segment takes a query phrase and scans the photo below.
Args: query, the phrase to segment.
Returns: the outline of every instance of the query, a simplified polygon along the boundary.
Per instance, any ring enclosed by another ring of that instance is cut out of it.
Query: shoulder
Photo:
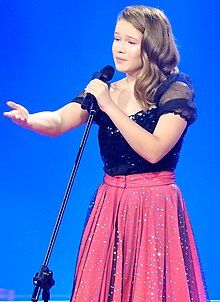
[[[194,97],[194,92],[193,90],[187,83],[179,81],[172,82],[162,94],[158,100],[159,102],[157,103],[161,104],[169,100],[178,99],[183,99],[190,100],[192,101]]]
[[[155,94],[154,99],[155,104],[159,104],[161,100],[165,97],[166,99],[171,98],[180,98],[193,99],[195,94],[191,79],[188,75],[179,72],[175,74],[171,74],[165,81],[161,83],[157,89]]]
[[[185,119],[190,124],[194,122],[196,118],[197,113],[196,106],[194,100],[194,89],[191,82],[190,78],[184,74],[180,73],[182,74],[173,75],[162,83],[159,94],[157,90],[157,104],[159,111],[159,115],[170,113],[174,113],[179,115]]]

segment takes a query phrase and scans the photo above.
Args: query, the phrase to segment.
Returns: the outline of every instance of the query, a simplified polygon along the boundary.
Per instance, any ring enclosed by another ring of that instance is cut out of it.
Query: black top
[[[158,87],[153,101],[157,107],[146,110],[148,111],[141,110],[136,113],[128,117],[152,134],[160,117],[162,114],[171,113],[178,114],[187,121],[187,127],[177,143],[161,160],[153,164],[144,159],[133,150],[107,115],[99,109],[93,120],[99,127],[98,137],[101,157],[104,163],[104,171],[110,175],[126,175],[138,173],[168,171],[172,171],[175,169],[178,162],[180,151],[182,146],[183,138],[186,133],[188,126],[196,120],[196,108],[193,101],[194,97],[194,92],[190,80],[185,74],[180,73],[171,75]],[[76,97],[73,101],[82,104],[82,97]]]

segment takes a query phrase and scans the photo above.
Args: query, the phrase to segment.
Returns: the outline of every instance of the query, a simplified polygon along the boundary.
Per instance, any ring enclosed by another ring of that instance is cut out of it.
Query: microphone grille
[[[110,81],[113,77],[115,70],[111,65],[109,65],[105,66],[102,70],[101,68],[100,75],[99,79],[105,82],[106,82]]]

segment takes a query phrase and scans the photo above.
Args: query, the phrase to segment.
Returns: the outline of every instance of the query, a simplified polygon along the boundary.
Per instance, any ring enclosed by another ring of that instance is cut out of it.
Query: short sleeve
[[[91,108],[91,102],[90,100],[86,98],[86,93],[83,91],[77,96],[73,99],[70,101],[73,102],[80,104],[82,109],[87,110],[89,114],[89,109],[87,108]],[[96,105],[96,113],[93,118],[93,123],[99,125],[100,123],[101,111],[98,106],[96,102],[94,105],[95,107]]]
[[[183,82],[177,81],[178,82],[173,82],[169,87],[162,95],[160,98],[158,106],[158,117],[159,117],[164,114],[169,113],[173,113],[179,115],[186,120],[188,124],[192,124],[196,119],[197,117],[197,113],[196,106],[194,102],[194,92],[191,86]]]
[[[86,94],[84,92],[80,92],[82,93],[78,93],[80,94],[78,95],[73,99],[72,98],[71,102],[75,102],[80,104],[81,105],[82,105],[84,98]]]
[[[72,100],[71,102],[79,103],[80,104],[82,109],[87,110],[89,113],[89,108],[91,108],[91,104],[92,100],[91,102],[90,98],[86,98],[86,94],[87,95],[85,92],[81,92],[78,96],[73,99]]]

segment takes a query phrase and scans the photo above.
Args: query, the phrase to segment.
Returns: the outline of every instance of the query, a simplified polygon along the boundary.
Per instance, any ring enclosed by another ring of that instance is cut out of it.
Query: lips
[[[117,63],[121,63],[126,62],[126,60],[122,58],[118,57],[115,58],[115,59]]]

